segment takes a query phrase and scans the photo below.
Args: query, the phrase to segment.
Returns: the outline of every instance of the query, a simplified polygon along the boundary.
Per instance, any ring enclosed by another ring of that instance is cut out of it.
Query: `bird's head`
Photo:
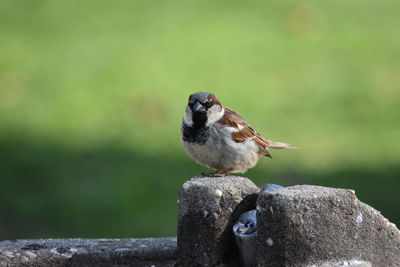
[[[191,125],[208,126],[217,121],[221,119],[224,113],[224,109],[220,102],[213,93],[205,92],[198,92],[193,94],[189,96],[188,102],[185,113],[184,121],[187,125]]]

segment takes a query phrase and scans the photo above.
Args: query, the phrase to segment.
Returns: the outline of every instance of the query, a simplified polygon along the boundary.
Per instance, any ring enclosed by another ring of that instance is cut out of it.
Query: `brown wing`
[[[231,135],[233,140],[238,143],[243,142],[249,139],[253,139],[259,148],[259,154],[264,156],[271,157],[268,151],[268,141],[259,134],[239,115],[234,111],[228,108],[225,108],[224,116],[220,119],[219,123],[228,127],[237,129],[237,131],[233,131]]]

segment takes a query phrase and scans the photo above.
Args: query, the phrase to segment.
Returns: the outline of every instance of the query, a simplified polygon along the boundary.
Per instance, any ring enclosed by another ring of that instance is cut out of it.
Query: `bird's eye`
[[[204,106],[205,108],[209,108],[214,104],[210,101],[206,102],[205,101]]]
[[[188,104],[189,108],[193,108],[194,104],[193,102],[189,102]]]

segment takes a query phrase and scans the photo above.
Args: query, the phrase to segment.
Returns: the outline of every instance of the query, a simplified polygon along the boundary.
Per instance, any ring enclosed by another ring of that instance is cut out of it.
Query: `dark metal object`
[[[256,266],[256,245],[257,225],[256,210],[252,210],[242,214],[234,225],[233,228],[233,232],[235,236],[236,244],[238,248],[240,256],[241,262],[241,266],[247,267],[251,267]],[[270,190],[283,188],[284,187],[274,184],[265,184],[260,192],[260,193],[270,191]]]
[[[265,192],[275,189],[285,188],[284,187],[279,185],[273,184],[265,184],[261,190],[260,193],[263,192]]]
[[[233,232],[235,235],[236,242],[239,252],[242,266],[249,267],[256,266],[256,251],[255,247],[257,230],[256,214],[256,210],[252,210],[242,214],[234,225],[233,228]]]

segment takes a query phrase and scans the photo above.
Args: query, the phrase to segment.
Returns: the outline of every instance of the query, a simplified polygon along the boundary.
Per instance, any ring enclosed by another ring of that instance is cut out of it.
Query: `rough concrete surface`
[[[255,208],[257,195],[260,190],[253,182],[246,178],[235,176],[228,176],[224,177],[195,177],[185,183],[181,188],[179,194],[178,239],[178,262],[179,266],[215,266],[221,264],[229,264],[231,267],[239,262],[237,249],[236,249],[232,227],[240,215],[244,212]]]
[[[256,260],[258,266],[305,266],[309,267],[348,266],[366,267],[375,266],[400,266],[400,231],[376,210],[357,199],[353,190],[304,185],[281,188],[259,193],[259,188],[246,178],[234,176],[225,177],[196,177],[185,183],[180,189],[178,204],[178,238],[108,239],[49,239],[0,241],[0,267],[19,266],[157,266],[238,266],[240,261],[232,229],[233,225],[243,213],[256,208],[257,212]]]
[[[343,260],[341,261],[334,262],[330,261],[326,262],[322,262],[314,264],[308,265],[308,267],[341,267],[345,266],[360,267],[372,267],[372,264],[369,262],[357,260],[349,260],[343,261]]]
[[[176,238],[154,238],[132,239],[47,239],[0,241],[0,266],[42,267],[51,266],[152,266],[175,266],[177,255],[177,251]]]
[[[328,188],[324,187],[303,185],[277,189],[260,194],[257,203],[257,256],[258,266],[328,266],[320,262],[337,262],[346,261],[353,262],[356,267],[358,263],[363,264],[358,266],[400,266],[400,231],[376,210],[357,199],[354,190]]]

